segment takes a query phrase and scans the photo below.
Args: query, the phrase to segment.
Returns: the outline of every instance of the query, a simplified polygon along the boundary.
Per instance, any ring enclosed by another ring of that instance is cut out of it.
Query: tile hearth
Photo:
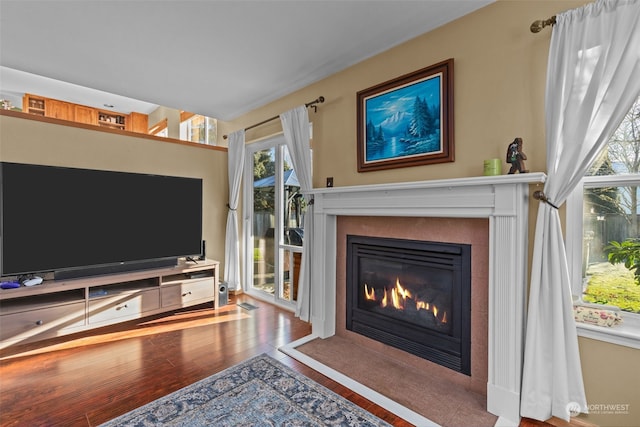
[[[325,339],[316,339],[297,347],[296,350],[318,362],[339,372],[362,385],[392,400],[396,403],[422,417],[406,415],[405,419],[415,425],[423,426],[430,425],[429,421],[441,426],[470,427],[493,427],[498,417],[486,411],[486,396],[449,381],[447,377],[440,377],[429,371],[419,371],[413,366],[381,354],[373,350],[359,346],[348,339],[336,335]],[[375,402],[365,391],[353,389],[360,394]],[[397,413],[391,407],[390,412]]]

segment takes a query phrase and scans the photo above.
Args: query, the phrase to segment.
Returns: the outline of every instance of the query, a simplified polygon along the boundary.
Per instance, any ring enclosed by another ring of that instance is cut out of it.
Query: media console
[[[156,269],[65,280],[46,280],[41,285],[0,290],[0,348],[66,335],[211,301],[215,309],[219,308],[219,262],[213,260],[185,261],[181,259],[177,266]]]

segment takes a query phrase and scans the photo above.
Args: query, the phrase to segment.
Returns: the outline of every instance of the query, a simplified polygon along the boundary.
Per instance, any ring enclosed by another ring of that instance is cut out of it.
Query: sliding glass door
[[[296,297],[304,231],[302,227],[306,205],[282,135],[261,142],[248,145],[245,164],[244,213],[245,222],[244,226],[245,242],[246,277],[249,278],[247,291],[260,297],[273,299],[276,303],[293,306]]]

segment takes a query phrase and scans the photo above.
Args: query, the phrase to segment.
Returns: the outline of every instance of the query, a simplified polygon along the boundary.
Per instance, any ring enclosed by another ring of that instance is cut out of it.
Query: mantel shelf
[[[484,185],[502,185],[528,183],[529,184],[544,183],[547,177],[545,173],[541,172],[533,172],[535,173],[501,175],[497,176],[484,176],[420,181],[366,185],[337,187],[321,188],[314,188],[304,193],[313,195],[320,194],[331,195],[341,193],[362,193],[378,191],[413,190],[433,188],[447,188],[468,187]]]

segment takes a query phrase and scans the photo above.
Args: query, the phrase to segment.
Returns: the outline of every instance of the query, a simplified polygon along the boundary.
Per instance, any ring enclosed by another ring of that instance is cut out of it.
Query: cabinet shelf
[[[68,304],[76,302],[84,302],[85,298],[84,293],[84,289],[78,289],[74,290],[66,291],[53,294],[46,294],[27,297],[16,298],[2,301],[0,303],[0,308],[2,315],[34,310],[55,306]]]
[[[98,125],[102,127],[108,127],[108,128],[124,130],[126,128],[126,124],[127,118],[123,115],[118,114],[109,112],[98,111]]]
[[[141,113],[133,112],[127,114],[110,111],[101,110],[91,107],[59,100],[47,98],[31,94],[25,94],[23,98],[23,111],[31,114],[98,126],[113,129],[124,130],[139,133],[148,133],[148,115]]]
[[[94,299],[132,293],[147,289],[153,289],[158,287],[159,282],[157,278],[150,278],[148,279],[144,279],[110,285],[104,285],[89,288],[89,299]]]
[[[106,127],[115,129],[119,129],[123,130],[125,129],[125,125],[118,124],[114,123],[104,122],[99,122],[99,126],[102,127]]]
[[[46,116],[45,107],[45,103],[44,99],[38,98],[33,98],[33,97],[23,101],[23,110],[32,114],[42,116]]]
[[[40,111],[44,112],[45,108],[45,103],[44,99],[38,98],[30,98],[26,104],[29,110],[36,111]]]
[[[164,286],[196,280],[200,280],[204,278],[208,278],[213,277],[214,272],[210,270],[203,270],[201,271],[197,271],[166,276],[162,277],[161,285]]]
[[[68,334],[124,321],[148,316],[207,302],[213,302],[214,309],[219,307],[218,281],[219,277],[219,262],[211,260],[200,261],[196,264],[182,260],[175,267],[65,280],[47,280],[40,285],[0,291],[0,348]]]

